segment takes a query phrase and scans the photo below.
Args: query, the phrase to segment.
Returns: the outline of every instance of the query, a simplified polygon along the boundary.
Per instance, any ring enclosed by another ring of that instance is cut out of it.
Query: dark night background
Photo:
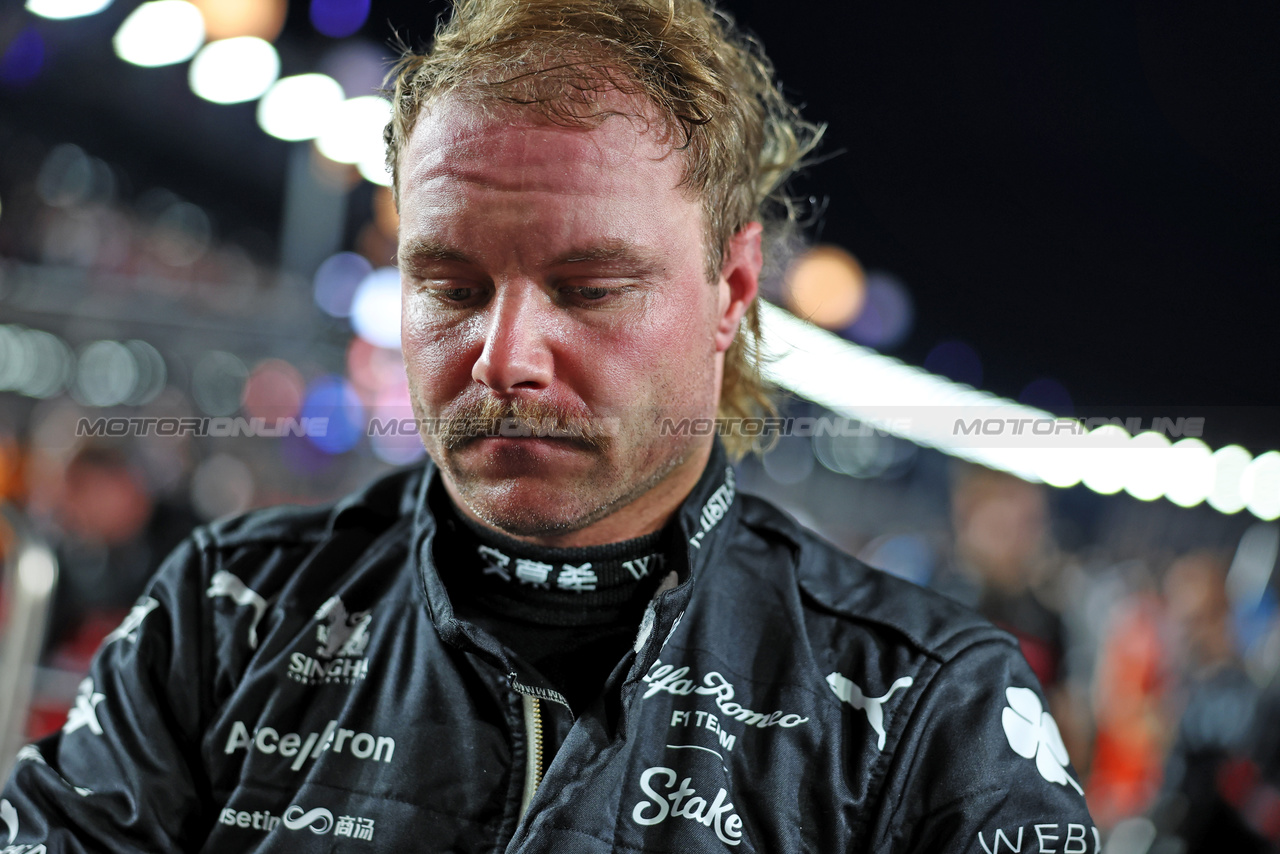
[[[1186,2],[978,3],[940,4],[734,1],[724,6],[762,39],[787,90],[811,119],[830,123],[822,157],[793,186],[825,210],[810,236],[848,247],[868,269],[890,271],[906,284],[916,303],[916,327],[893,355],[919,365],[938,342],[961,338],[982,355],[984,389],[1011,397],[1042,376],[1064,384],[1078,413],[1208,415],[1206,439],[1212,447],[1240,441],[1255,454],[1280,446],[1280,360],[1273,331],[1280,316],[1280,122],[1280,6],[1270,3],[1212,6]],[[0,47],[31,24],[47,38],[42,75],[23,88],[0,88],[0,142],[34,138],[46,146],[69,140],[120,168],[135,192],[162,185],[210,210],[220,235],[271,258],[279,225],[288,146],[256,128],[253,105],[214,106],[188,90],[185,65],[143,70],[113,56],[110,35],[136,3],[120,0],[95,18],[64,22],[36,19],[11,0],[0,14]],[[360,36],[385,46],[394,30],[418,44],[428,36],[444,3],[377,0]],[[306,3],[294,2],[281,38],[282,76],[313,69],[320,55],[336,43],[309,27]]]

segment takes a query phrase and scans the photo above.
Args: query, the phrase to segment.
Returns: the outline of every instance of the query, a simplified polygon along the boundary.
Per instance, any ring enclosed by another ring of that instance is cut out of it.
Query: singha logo
[[[314,618],[320,623],[317,627],[317,656],[323,659],[331,659],[335,657],[358,657],[363,655],[369,642],[369,629],[372,617],[370,611],[349,613],[340,597],[334,595],[317,610]]]

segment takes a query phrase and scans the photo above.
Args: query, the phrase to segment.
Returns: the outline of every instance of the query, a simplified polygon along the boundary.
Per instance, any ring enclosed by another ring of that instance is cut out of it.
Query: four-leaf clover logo
[[[1069,758],[1057,726],[1051,715],[1044,711],[1039,698],[1035,692],[1027,688],[1009,687],[1005,693],[1009,705],[1003,710],[1002,719],[1003,727],[1011,748],[1022,757],[1030,759],[1034,757],[1038,771],[1047,781],[1070,786],[1083,795],[1080,785],[1067,773],[1066,768]]]

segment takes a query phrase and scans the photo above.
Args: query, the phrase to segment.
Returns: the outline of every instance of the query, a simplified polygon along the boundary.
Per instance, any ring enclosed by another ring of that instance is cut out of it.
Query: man
[[[930,851],[1096,851],[1100,844],[1034,679],[1010,637],[944,600],[867,569],[808,534],[764,502],[738,495],[724,447],[708,436],[663,435],[662,419],[748,414],[759,396],[751,355],[764,207],[812,137],[775,90],[766,61],[699,0],[462,0],[430,51],[400,64],[388,147],[401,213],[403,347],[417,416],[434,465],[389,477],[329,508],[268,510],[196,531],[102,652],[63,733],[26,752],[5,795],[15,841],[59,851]]]

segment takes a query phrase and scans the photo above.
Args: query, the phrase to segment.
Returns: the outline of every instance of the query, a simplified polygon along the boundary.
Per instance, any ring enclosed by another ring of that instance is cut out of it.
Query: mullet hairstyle
[[[750,221],[764,224],[766,253],[782,245],[796,226],[796,207],[783,186],[821,137],[824,127],[805,122],[776,84],[772,65],[755,39],[739,30],[728,16],[702,0],[455,0],[452,17],[439,23],[431,47],[422,53],[407,49],[387,78],[394,82],[392,118],[385,131],[388,167],[399,206],[399,159],[421,111],[448,94],[481,104],[517,105],[534,109],[554,124],[592,128],[619,111],[605,106],[608,92],[641,97],[652,104],[666,138],[684,157],[682,187],[703,205],[707,280],[718,281],[729,239]],[[725,358],[718,418],[741,419],[777,414],[761,374],[761,343],[758,304],[753,301]],[[722,437],[733,458],[762,449],[759,439],[728,429]],[[629,117],[650,121],[651,114]]]

